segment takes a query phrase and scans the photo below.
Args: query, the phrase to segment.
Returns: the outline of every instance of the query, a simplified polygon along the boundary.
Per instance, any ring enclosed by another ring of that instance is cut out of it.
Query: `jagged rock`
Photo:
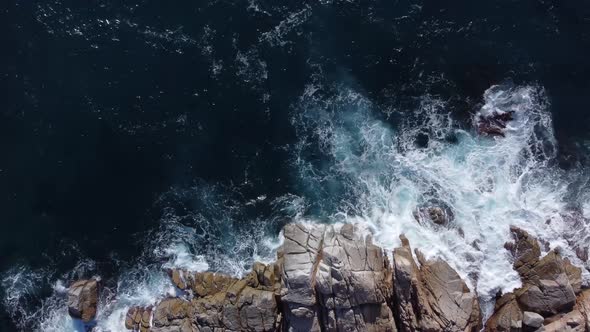
[[[392,281],[390,264],[382,249],[372,244],[371,238],[362,238],[354,225],[345,225],[339,230],[332,226],[321,226],[307,227],[303,225],[286,225],[284,232],[285,240],[281,256],[283,267],[283,287],[281,291],[281,298],[285,308],[285,322],[291,331],[320,331],[321,328],[336,331],[396,331],[392,310],[387,305],[392,295]]]
[[[545,320],[548,323],[541,328],[544,332],[572,331],[581,332],[590,331],[590,290],[585,290],[576,298],[576,304],[572,310],[565,314],[556,315]]]
[[[543,316],[533,312],[525,311],[523,314],[523,324],[526,326],[533,328],[538,328],[542,326],[544,321],[544,320]]]
[[[168,271],[172,283],[182,291],[179,297],[163,299],[152,308],[130,307],[124,323],[127,329],[144,332],[192,332],[201,331],[222,332],[245,331],[422,331],[475,332],[481,329],[481,315],[477,296],[445,261],[438,259],[428,260],[418,251],[413,254],[408,240],[401,235],[402,246],[393,251],[393,266],[383,250],[373,244],[370,236],[363,236],[355,224],[343,226],[290,224],[284,227],[284,242],[277,254],[277,262],[267,265],[255,262],[251,273],[241,279],[210,272],[191,272],[175,269]],[[554,250],[542,257],[539,243],[528,233],[517,228],[510,228],[515,241],[505,245],[514,256],[514,267],[521,277],[524,286],[498,298],[493,314],[486,324],[485,331],[589,331],[590,291],[582,290],[581,270]]]
[[[138,307],[134,307],[130,308],[126,316],[126,327],[134,331],[146,332],[150,331],[151,322],[153,306],[149,306],[144,308]],[[131,316],[133,319],[132,321],[130,320]],[[128,327],[129,324],[132,328]]]
[[[507,244],[505,247],[511,252],[514,257],[513,267],[521,274],[526,274],[539,259],[541,254],[540,246],[536,239],[526,232],[517,227],[511,226],[510,230],[515,242],[512,244]]]
[[[393,315],[386,302],[391,298],[393,285],[390,264],[382,249],[372,244],[370,237],[363,240],[355,229],[353,225],[344,225],[338,233],[333,227],[329,227],[325,233],[316,279],[316,289],[319,295],[322,318],[326,329],[334,329],[342,331],[393,331],[395,325],[393,321]]]
[[[518,302],[524,310],[536,312],[545,315],[555,314],[571,309],[575,303],[575,293],[566,272],[564,261],[555,251],[551,251],[534,265],[526,274],[520,274],[523,281],[523,287],[515,292]]]
[[[494,111],[491,115],[481,116],[477,119],[477,128],[479,133],[483,135],[490,136],[498,136],[505,137],[504,129],[506,128],[508,122],[513,120],[514,111],[502,112],[498,112]]]
[[[233,278],[225,275],[208,272],[200,273],[191,273],[184,271],[174,271],[170,273],[174,284],[184,290],[192,290],[194,297],[191,302],[175,298],[164,300],[157,305],[154,312],[154,325],[158,330],[152,329],[152,331],[162,332],[177,329],[183,331],[197,331],[211,329],[222,331],[269,331],[276,330],[278,323],[278,310],[275,295],[275,265],[267,266],[257,263],[250,274],[243,279]]]
[[[568,258],[564,258],[563,261],[564,272],[565,272],[575,294],[577,294],[581,291],[582,287],[582,270],[572,264]]]
[[[139,330],[141,322],[142,315],[144,310],[144,308],[143,308],[135,306],[129,309],[126,315],[125,323],[125,327],[130,330],[137,331]]]
[[[509,293],[504,295],[499,299],[496,302],[494,313],[488,320],[486,323],[486,330],[491,332],[496,331],[518,331],[522,327],[523,313],[520,309],[513,293]]]
[[[171,332],[175,331],[182,332],[198,332],[197,326],[193,326],[192,319],[192,311],[193,309],[190,302],[179,298],[167,298],[160,302],[154,309],[152,323],[151,332]]]
[[[72,284],[68,289],[67,298],[68,311],[71,317],[82,320],[82,321],[87,323],[93,320],[96,316],[98,301],[98,281],[94,279],[88,280],[80,280]]]
[[[284,307],[286,325],[295,331],[320,331],[320,326],[315,289],[315,278],[319,261],[319,253],[323,244],[323,237],[325,230],[325,225],[320,225],[310,228],[300,224],[290,224],[285,226],[283,230],[285,239],[282,247],[278,254],[283,266],[282,271],[282,279],[281,297]]]
[[[481,320],[479,304],[476,294],[470,291],[458,274],[445,262],[439,259],[426,261],[421,254],[417,253],[421,265],[419,269],[413,258],[411,249],[408,240],[401,235],[402,247],[394,249],[394,265],[395,305],[400,331],[478,331],[481,327]]]
[[[538,243],[530,234],[516,227],[510,227],[515,241],[505,246],[511,251],[514,257],[514,268],[520,275],[523,285],[512,293],[505,294],[497,301],[495,311],[486,324],[486,331],[512,331],[519,325],[519,321],[537,314],[543,317],[549,317],[555,321],[545,325],[543,329],[558,327],[562,329],[563,317],[571,321],[579,321],[581,316],[573,309],[576,304],[576,294],[580,293],[582,284],[581,269],[574,267],[568,259],[563,259],[555,249],[540,259],[540,248]],[[524,312],[529,312],[525,318]],[[532,326],[525,322],[526,326]]]

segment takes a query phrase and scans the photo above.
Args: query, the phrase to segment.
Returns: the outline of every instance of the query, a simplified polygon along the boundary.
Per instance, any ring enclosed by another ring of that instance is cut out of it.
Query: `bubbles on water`
[[[63,284],[61,280],[56,281],[51,289],[46,289],[46,285],[54,278],[54,271],[43,269],[35,270],[25,265],[17,265],[3,274],[1,283],[3,291],[3,305],[18,328],[22,330],[40,330],[50,332],[66,331],[79,332],[84,331],[83,326],[73,321],[67,313],[67,308]]]
[[[560,214],[565,209],[568,186],[578,174],[566,174],[553,165],[557,149],[544,90],[535,86],[518,86],[508,83],[489,88],[484,95],[484,103],[478,116],[492,112],[514,112],[514,120],[507,125],[505,138],[480,137],[474,130],[465,130],[452,119],[447,104],[433,96],[424,96],[417,110],[401,113],[396,122],[378,118],[379,110],[367,99],[349,87],[308,86],[298,105],[293,120],[300,138],[293,162],[310,207],[306,214],[332,222],[343,221],[364,223],[374,232],[376,241],[388,249],[399,245],[398,235],[403,233],[428,257],[440,257],[448,261],[477,290],[484,300],[491,300],[498,291],[508,292],[521,284],[503,244],[509,240],[509,225],[517,225],[554,246],[564,247],[563,253],[579,264],[572,247],[564,238],[564,224]],[[432,223],[417,223],[414,212],[426,202],[452,210],[453,220],[443,227]]]
[[[39,296],[41,291],[40,287],[44,281],[45,275],[44,271],[34,271],[26,266],[16,266],[2,275],[3,305],[17,325],[22,327],[33,314],[27,310],[27,301],[35,299]]]
[[[265,83],[268,77],[267,64],[260,56],[256,48],[252,48],[245,52],[238,51],[235,58],[236,72],[237,77],[246,83],[253,87],[261,88],[259,87]]]
[[[557,148],[543,88],[508,84],[491,87],[484,95],[484,104],[474,118],[491,113],[514,112],[513,119],[506,128],[506,137],[480,137],[474,128],[465,129],[451,117],[447,104],[435,96],[423,96],[417,109],[385,118],[373,103],[360,92],[345,86],[325,86],[316,80],[305,89],[296,107],[292,120],[299,140],[293,149],[292,167],[299,182],[298,193],[272,198],[265,195],[242,196],[240,188],[201,183],[188,187],[173,187],[156,201],[156,209],[162,211],[160,227],[146,234],[144,255],[120,276],[116,288],[102,292],[96,331],[122,331],[126,311],[133,305],[152,305],[164,296],[177,293],[163,268],[181,268],[195,271],[212,270],[239,276],[247,272],[254,261],[272,262],[281,240],[277,230],[287,221],[318,222],[357,222],[374,234],[375,242],[389,249],[399,245],[398,236],[403,233],[427,258],[440,257],[450,263],[482,297],[484,310],[488,310],[497,291],[509,291],[520,285],[519,277],[512,268],[510,255],[502,246],[510,239],[509,226],[515,225],[528,231],[548,245],[545,250],[557,247],[576,264],[583,265],[577,254],[589,237],[588,200],[584,187],[576,170],[564,171],[554,166]],[[96,268],[93,261],[83,261],[68,274],[56,279],[50,271],[34,271],[25,267],[16,267],[3,276],[4,303],[13,318],[23,326],[37,321],[44,330],[55,331],[76,330],[76,326],[65,310],[65,285],[72,280],[92,273]],[[442,209],[450,217],[445,222],[435,223],[429,218],[416,218],[416,210],[430,207]],[[28,309],[28,301],[41,298],[39,286],[47,281],[54,286],[39,309]],[[260,209],[272,212],[261,217]]]
[[[109,6],[101,5],[90,7],[78,8],[67,6],[60,0],[53,1],[36,4],[36,20],[45,27],[48,33],[61,36],[76,37],[86,41],[91,48],[98,49],[107,44],[120,43],[121,39],[128,41],[129,34],[153,48],[173,53],[183,54],[186,48],[191,47],[197,43],[192,37],[183,32],[182,26],[171,28],[162,28],[139,24],[132,19],[136,6],[123,6],[119,11],[115,11]]]
[[[285,47],[293,42],[288,37],[293,31],[297,32],[298,28],[310,18],[312,13],[312,8],[306,5],[303,9],[289,14],[288,16],[272,29],[260,35],[259,41],[268,43],[274,47]]]

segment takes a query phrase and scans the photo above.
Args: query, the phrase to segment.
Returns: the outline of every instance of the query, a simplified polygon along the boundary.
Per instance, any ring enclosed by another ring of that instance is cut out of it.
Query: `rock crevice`
[[[477,295],[470,291],[454,270],[443,261],[428,261],[421,259],[420,266],[414,261],[408,241],[402,237],[403,246],[394,251],[392,263],[385,251],[372,243],[371,236],[365,235],[355,225],[347,224],[342,226],[290,224],[283,229],[285,241],[277,253],[277,261],[269,266],[257,262],[249,275],[241,279],[208,272],[197,273],[170,269],[169,274],[173,283],[187,294],[182,298],[168,298],[161,301],[153,308],[130,308],[125,325],[129,330],[161,332],[183,331],[390,331],[475,331],[481,324]],[[151,316],[151,325],[146,326],[144,317],[146,313]]]
[[[589,331],[588,311],[590,307],[589,290],[582,290],[582,284],[581,269],[572,265],[568,258],[562,258],[558,251],[553,250],[542,257],[539,242],[525,231],[512,226],[511,231],[514,241],[508,243],[504,246],[512,253],[514,259],[513,266],[520,276],[522,281],[522,286],[510,293],[504,294],[497,299],[494,312],[486,324],[485,331]]]
[[[448,332],[506,331],[590,331],[590,291],[582,288],[581,270],[554,250],[542,257],[539,243],[525,231],[512,227],[513,241],[504,245],[512,254],[514,267],[521,277],[523,284],[521,288],[498,296],[493,314],[483,327],[478,296],[448,263],[440,259],[427,260],[418,250],[413,251],[407,238],[400,236],[401,245],[390,254],[372,243],[372,238],[350,223],[342,226],[289,224],[283,228],[285,241],[277,252],[277,260],[271,264],[255,263],[247,276],[240,278],[209,272],[193,272],[177,269],[168,270],[171,281],[181,292],[181,296],[164,298],[152,307],[131,307],[127,313],[124,326],[129,330],[145,332],[194,332],[201,331],[222,332],[245,331],[323,331]],[[95,318],[97,292],[92,281],[84,280],[70,286],[68,302],[72,316],[88,321]]]

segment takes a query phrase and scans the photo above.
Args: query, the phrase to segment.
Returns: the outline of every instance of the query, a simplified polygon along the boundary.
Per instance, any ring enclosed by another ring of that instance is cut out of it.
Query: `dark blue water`
[[[377,104],[396,108],[401,118],[426,93],[449,101],[453,116],[466,122],[481,103],[482,94],[490,86],[510,79],[520,84],[538,84],[546,89],[560,146],[560,167],[567,168],[586,162],[584,142],[590,139],[590,3],[583,1],[462,1],[450,3],[437,1],[174,1],[28,1],[14,0],[1,4],[0,98],[0,272],[19,265],[52,270],[51,275],[60,275],[72,269],[82,257],[97,262],[93,271],[115,281],[117,274],[144,251],[147,234],[158,228],[166,209],[159,197],[172,188],[185,188],[206,184],[228,189],[232,200],[248,201],[264,195],[271,198],[301,191],[291,175],[289,148],[295,143],[295,130],[290,122],[296,102],[313,75],[322,75],[322,80],[351,84]],[[245,220],[275,213],[270,206],[262,204],[242,212]],[[14,330],[18,315],[0,314],[0,331]],[[50,290],[48,283],[25,300],[33,308]],[[188,202],[175,202],[178,211],[200,211],[200,205]],[[286,219],[267,226],[277,231]]]

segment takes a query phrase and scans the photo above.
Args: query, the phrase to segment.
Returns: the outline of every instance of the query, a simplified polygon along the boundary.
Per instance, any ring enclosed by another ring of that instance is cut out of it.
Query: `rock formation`
[[[590,306],[588,291],[582,291],[581,269],[572,265],[568,259],[562,258],[556,250],[551,251],[541,259],[541,252],[538,241],[521,229],[512,226],[511,231],[514,238],[514,243],[507,243],[506,247],[514,256],[514,268],[520,275],[523,285],[513,292],[502,295],[496,302],[494,314],[490,317],[486,324],[486,331],[534,331],[539,329],[543,331],[588,331],[590,324],[588,317]]]
[[[492,114],[486,115],[480,115],[477,120],[477,129],[480,134],[488,136],[498,136],[505,137],[504,129],[507,127],[508,122],[513,121],[514,111],[504,112],[498,112],[494,111]]]
[[[278,307],[276,296],[275,273],[273,265],[267,266],[256,264],[252,272],[243,279],[239,279],[209,272],[199,273],[193,273],[177,270],[170,271],[173,282],[176,286],[190,294],[189,299],[173,298],[168,298],[159,303],[154,309],[152,332],[177,331],[198,331],[210,329],[217,331],[270,331],[277,330],[279,322]]]
[[[427,221],[431,222],[438,225],[445,225],[454,220],[454,216],[451,209],[446,207],[434,206],[428,206],[419,208],[413,213],[415,220],[422,224]]]
[[[420,268],[414,260],[407,241],[403,239],[404,247],[395,250],[393,264],[381,248],[373,244],[370,236],[363,237],[354,224],[341,226],[289,224],[284,229],[285,242],[278,252],[276,263],[268,265],[255,263],[251,273],[242,279],[209,272],[197,273],[170,269],[169,274],[172,281],[186,296],[164,299],[153,308],[130,308],[126,318],[126,327],[131,330],[156,332],[189,331],[442,331],[476,331],[482,326],[476,293],[470,291],[454,270],[442,260],[427,261],[417,252]]]
[[[370,237],[361,238],[354,225],[345,225],[337,232],[333,226],[319,226],[310,228],[297,224],[286,225],[284,231],[285,241],[279,256],[281,267],[281,298],[286,326],[295,331],[318,331],[322,329],[344,331],[395,331],[395,324],[392,311],[388,304],[391,299],[393,290],[390,264],[382,249],[372,244]]]
[[[87,323],[93,320],[96,316],[98,300],[98,282],[94,278],[89,280],[80,280],[72,284],[68,289],[67,298],[68,312],[73,318],[80,319],[84,322]]]
[[[354,225],[349,224],[341,226],[290,224],[284,227],[284,243],[277,253],[277,262],[268,265],[255,263],[250,273],[242,279],[209,272],[193,272],[177,269],[167,271],[180,296],[164,298],[152,307],[130,307],[125,318],[125,327],[130,330],[145,332],[191,332],[204,331],[221,332],[244,331],[307,331],[474,332],[482,330],[482,317],[477,295],[446,262],[440,259],[427,260],[418,250],[413,252],[407,239],[401,235],[401,247],[394,249],[391,256],[373,243],[370,235],[365,235]],[[590,331],[590,291],[582,288],[581,270],[553,249],[541,258],[541,248],[537,240],[523,230],[513,227],[511,231],[514,240],[504,246],[512,253],[514,268],[522,278],[522,286],[512,292],[498,296],[493,314],[485,323],[484,331]],[[98,291],[96,280],[83,280],[72,284],[67,295],[70,315],[88,322],[95,317]]]
[[[481,318],[479,304],[476,294],[470,291],[467,286],[457,273],[444,261],[439,259],[426,261],[417,250],[416,255],[421,266],[418,267],[412,256],[412,252],[408,240],[401,235],[402,247],[394,249],[394,271],[395,297],[397,317],[401,331],[479,331],[481,327]]]

